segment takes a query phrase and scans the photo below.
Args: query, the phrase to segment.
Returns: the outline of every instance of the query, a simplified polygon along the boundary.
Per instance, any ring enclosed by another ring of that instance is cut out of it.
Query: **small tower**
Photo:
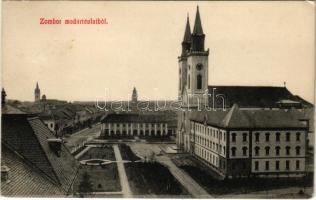
[[[5,103],[7,94],[6,93],[4,89],[5,88],[2,88],[1,99],[1,105],[3,106]]]
[[[37,81],[36,86],[34,93],[35,97],[35,102],[39,102],[40,100],[40,91],[39,86]]]
[[[137,91],[135,87],[133,88],[132,97],[132,103],[137,103],[138,99]]]

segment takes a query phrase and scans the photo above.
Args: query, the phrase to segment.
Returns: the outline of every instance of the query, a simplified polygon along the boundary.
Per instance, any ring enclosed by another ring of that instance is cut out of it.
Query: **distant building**
[[[177,123],[175,117],[173,121],[168,115],[162,114],[137,114],[127,113],[117,114],[113,113],[115,114],[110,114],[102,120],[101,131],[101,136],[110,138],[113,137],[132,137],[136,136],[141,137],[158,137],[171,136],[175,134],[175,129],[176,127],[172,125]]]
[[[33,115],[19,114],[10,114],[8,115],[2,115],[2,134],[1,141],[2,145],[1,162],[1,174],[5,175],[1,182],[1,195],[6,196],[43,197],[63,197],[72,195],[73,189],[73,183],[76,177],[79,168],[79,164],[65,147],[62,140],[55,137],[52,133],[44,124],[41,120]]]
[[[39,102],[40,100],[40,92],[41,94],[40,89],[37,81],[36,86],[36,87],[34,91],[35,101],[35,102]]]

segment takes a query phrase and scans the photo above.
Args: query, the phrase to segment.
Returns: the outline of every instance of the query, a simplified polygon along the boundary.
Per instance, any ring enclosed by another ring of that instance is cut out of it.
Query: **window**
[[[190,75],[188,75],[188,89],[190,89]]]
[[[290,141],[290,133],[288,131],[286,134],[286,141]]]
[[[223,146],[219,145],[219,154],[223,153],[222,152],[222,147]]]
[[[300,141],[300,132],[297,132],[296,135],[296,141]]]
[[[243,147],[242,150],[243,152],[243,156],[247,156],[247,147]]]
[[[296,160],[296,170],[299,170],[300,168],[300,161],[298,160]]]
[[[226,149],[227,148],[223,147],[223,154],[226,154]]]
[[[265,146],[266,155],[268,156],[270,151],[270,147],[268,145],[266,148]]]
[[[275,169],[278,170],[279,170],[279,165],[280,161],[276,161]]]
[[[280,147],[278,146],[276,147],[275,148],[276,152],[276,156],[279,156],[280,154]]]
[[[236,147],[233,147],[232,146],[231,151],[232,156],[236,156]]]
[[[232,142],[236,142],[236,133],[232,133]]]
[[[198,74],[197,77],[197,89],[202,89],[202,75]]]
[[[269,142],[270,133],[267,133],[266,132],[265,137],[266,142]]]
[[[258,171],[259,169],[259,162],[257,161],[255,161],[255,170]]]
[[[288,145],[286,148],[286,155],[290,155],[290,147]]]
[[[197,71],[201,71],[203,67],[203,65],[202,64],[198,64],[196,67]]]
[[[269,161],[265,161],[265,170],[269,170]]]
[[[290,168],[290,161],[288,160],[286,160],[286,170],[289,170]]]
[[[276,134],[276,141],[279,142],[280,140],[280,133],[278,131]]]
[[[296,155],[300,155],[300,152],[301,148],[302,147],[298,146],[296,148]]]
[[[259,156],[260,147],[256,146],[255,149],[255,156]]]
[[[259,133],[257,133],[259,132],[255,133],[255,141],[258,142],[259,142]]]
[[[246,142],[247,140],[247,133],[243,133],[243,142]]]

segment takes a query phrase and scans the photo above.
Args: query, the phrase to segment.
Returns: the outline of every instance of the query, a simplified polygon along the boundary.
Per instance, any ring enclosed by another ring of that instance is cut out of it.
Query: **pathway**
[[[172,174],[183,186],[194,198],[214,198],[209,194],[195,181],[185,172],[174,164],[168,156],[156,156],[157,161],[164,165],[168,167],[169,170]],[[149,157],[152,153],[159,154],[161,150],[160,145],[156,144],[143,144],[137,143],[139,144],[129,144],[131,148],[131,149],[137,156],[144,157]]]
[[[174,164],[169,157],[165,156],[156,157],[158,158],[156,159],[161,163],[167,166],[172,175],[178,180],[193,197],[194,198],[215,198],[209,194],[194,180],[185,172]]]
[[[121,185],[122,189],[123,196],[126,197],[132,197],[132,195],[129,184],[125,169],[121,155],[120,151],[117,144],[116,143],[113,147],[116,159],[118,161],[117,163],[119,175]]]

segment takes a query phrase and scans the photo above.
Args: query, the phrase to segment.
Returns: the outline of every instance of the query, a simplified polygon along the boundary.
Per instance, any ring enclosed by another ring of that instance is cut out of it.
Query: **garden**
[[[164,196],[169,197],[177,194],[177,198],[184,197],[189,197],[188,193],[182,186],[173,176],[169,171],[168,168],[155,161],[154,157],[146,162],[140,162],[138,157],[133,153],[128,145],[122,144],[124,145],[120,145],[120,150],[124,160],[138,161],[124,164],[129,182],[132,192],[135,197],[140,196],[155,196],[162,197]]]

